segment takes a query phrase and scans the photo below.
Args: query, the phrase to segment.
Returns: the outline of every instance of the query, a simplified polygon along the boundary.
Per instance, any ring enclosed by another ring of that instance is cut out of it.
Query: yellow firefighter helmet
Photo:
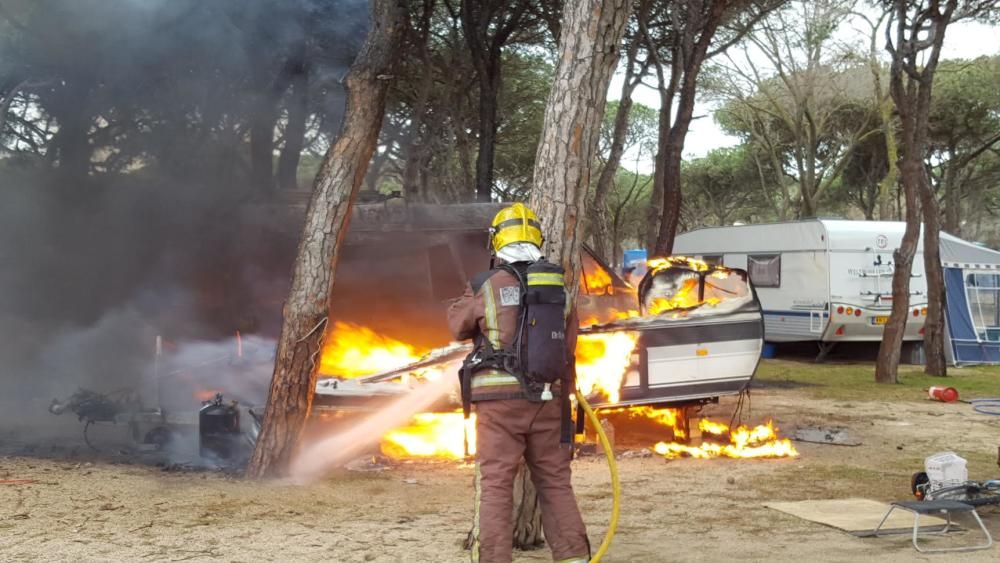
[[[490,240],[491,248],[494,253],[511,243],[522,242],[530,243],[540,248],[543,241],[540,222],[533,211],[521,203],[516,203],[503,209],[495,215],[490,230]]]

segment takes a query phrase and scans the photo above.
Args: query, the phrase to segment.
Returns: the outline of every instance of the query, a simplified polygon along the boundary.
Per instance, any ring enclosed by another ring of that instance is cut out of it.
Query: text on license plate
[[[879,315],[881,316],[876,316],[871,319],[873,325],[879,326],[880,325],[886,325],[889,319],[889,316],[883,316]]]

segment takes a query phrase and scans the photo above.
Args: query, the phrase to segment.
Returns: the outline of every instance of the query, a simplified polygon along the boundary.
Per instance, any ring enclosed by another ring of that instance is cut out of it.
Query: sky
[[[1000,28],[973,22],[960,22],[947,28],[942,55],[944,59],[965,58],[974,58],[979,56],[1000,54],[1000,43],[997,39]],[[685,158],[696,158],[704,156],[713,149],[737,145],[740,140],[724,133],[717,125],[712,114],[715,105],[706,101],[700,101],[696,104],[694,118],[685,141],[684,154]],[[633,94],[633,100],[637,102],[653,108],[659,108],[658,95],[654,89],[640,85]],[[609,89],[608,100],[618,100],[625,72],[620,68],[613,78]],[[651,158],[641,158],[639,168],[641,172],[649,174],[652,170]],[[856,36],[855,40],[864,42],[868,40],[859,32]],[[629,155],[622,162],[630,162]],[[635,155],[631,155],[631,161],[635,162]]]

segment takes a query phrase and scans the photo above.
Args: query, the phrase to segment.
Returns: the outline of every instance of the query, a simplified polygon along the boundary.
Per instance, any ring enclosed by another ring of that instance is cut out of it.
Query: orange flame
[[[194,392],[194,398],[199,401],[202,402],[214,400],[216,395],[219,392],[215,390],[199,389]]]
[[[578,338],[575,352],[576,362],[577,387],[585,396],[600,392],[613,403],[618,403],[623,379],[632,361],[632,354],[638,340],[638,334],[634,332],[617,331],[604,333],[581,334]]]
[[[701,459],[719,457],[742,458],[764,458],[797,457],[798,452],[788,439],[779,439],[775,428],[770,420],[765,424],[750,428],[741,424],[736,430],[731,431],[727,425],[702,419],[698,425],[702,432],[718,436],[728,435],[730,444],[721,444],[711,441],[695,446],[691,446],[674,442],[659,442],[653,448],[655,452],[667,458],[675,458],[685,456]]]
[[[619,407],[607,409],[601,409],[599,414],[614,414],[623,413],[630,419],[645,419],[670,429],[675,439],[684,439],[686,434],[680,423],[682,414],[679,409],[667,408],[656,408],[648,406],[631,406],[629,407]]]
[[[580,328],[596,325],[604,324],[619,320],[623,320],[641,317],[641,313],[635,309],[631,309],[622,311],[612,308],[608,308],[599,314],[588,317],[582,320],[579,324]]]
[[[446,413],[420,413],[414,416],[410,424],[387,433],[382,439],[381,450],[386,456],[397,459],[408,458],[428,458],[461,459],[465,457],[465,443],[467,438],[469,454],[474,454],[476,450],[475,415],[471,414],[469,420],[464,420],[462,411]]]
[[[400,367],[419,360],[423,353],[413,346],[375,332],[369,328],[351,323],[335,322],[333,330],[326,339],[321,356],[320,373],[346,378],[354,378]]]
[[[587,293],[591,294],[600,295],[609,294],[613,293],[613,282],[609,273],[602,268],[597,267],[590,271],[585,271],[583,277],[585,280]]]
[[[675,266],[684,267],[699,272],[709,271],[710,266],[708,263],[701,260],[680,256],[672,256],[668,257],[648,259],[647,264],[648,268],[652,270],[659,270]]]
[[[657,315],[670,311],[689,309],[703,305],[715,306],[722,301],[717,297],[710,297],[700,298],[699,293],[699,280],[695,276],[683,281],[682,287],[675,294],[668,298],[654,298],[648,309],[648,315]],[[712,267],[703,261],[685,257],[667,257],[650,259],[647,263],[654,276],[658,271],[674,267],[680,267],[699,272],[706,272]],[[720,270],[708,275],[712,277],[726,277],[726,270]],[[685,315],[686,311],[678,311],[671,315],[671,318],[679,318]]]

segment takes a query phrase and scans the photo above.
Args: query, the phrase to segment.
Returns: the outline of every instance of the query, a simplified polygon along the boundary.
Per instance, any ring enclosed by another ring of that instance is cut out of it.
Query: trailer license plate
[[[890,316],[876,316],[872,318],[872,324],[878,326],[887,324]]]

